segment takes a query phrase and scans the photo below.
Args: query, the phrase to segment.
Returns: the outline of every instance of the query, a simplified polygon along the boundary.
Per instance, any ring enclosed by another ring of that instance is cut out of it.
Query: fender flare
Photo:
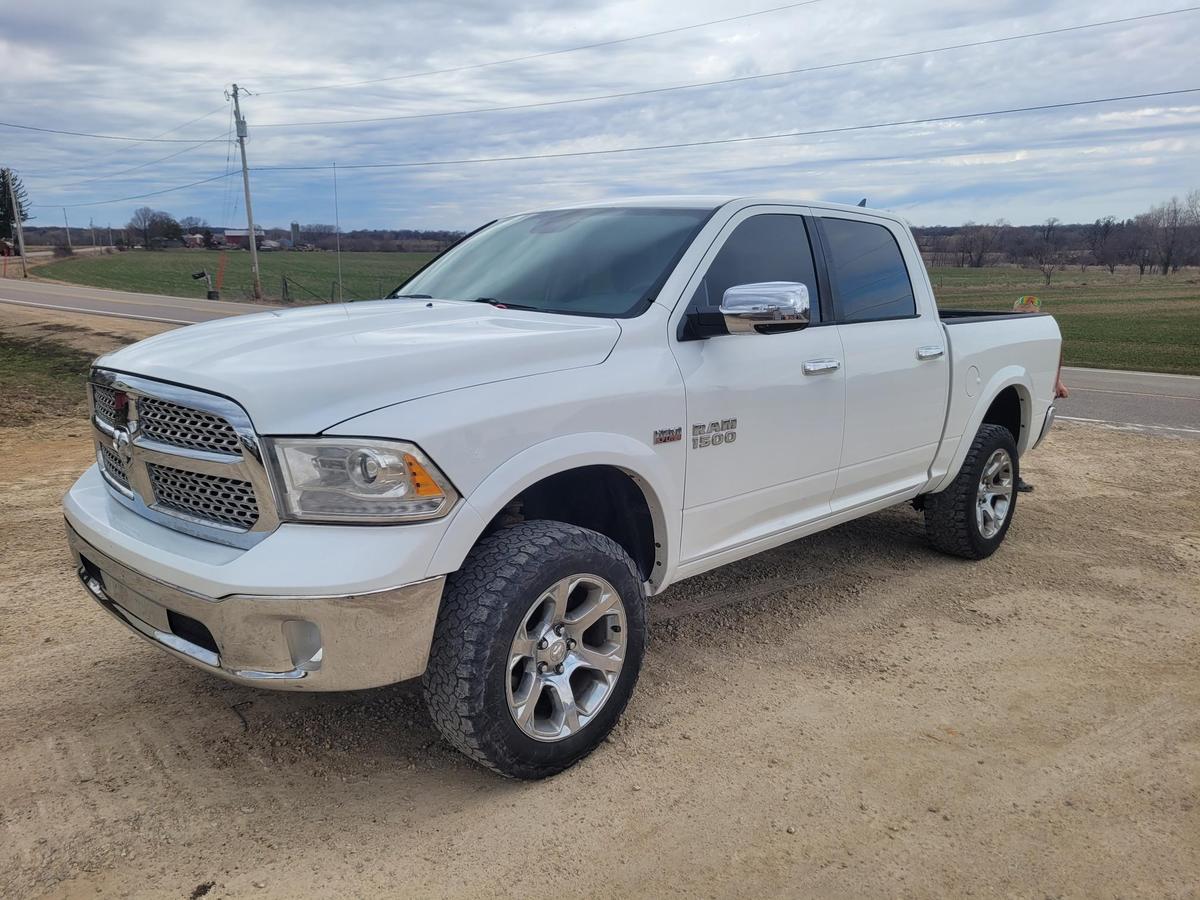
[[[958,440],[958,444],[945,472],[926,492],[935,493],[944,489],[957,477],[974,438],[989,408],[1002,391],[1010,387],[1015,387],[1021,401],[1021,432],[1017,437],[1018,448],[1023,452],[1028,443],[1026,438],[1031,432],[1031,418],[1033,410],[1033,383],[1029,374],[1022,366],[1010,365],[998,370],[979,393],[980,400],[975,406]]]
[[[680,521],[678,516],[667,516],[665,510],[682,506],[682,498],[671,504],[672,481],[666,461],[646,445],[624,435],[608,433],[580,433],[552,438],[523,450],[492,471],[463,501],[464,507],[451,521],[432,558],[426,575],[447,574],[458,569],[489,523],[512,499],[531,486],[552,475],[587,466],[611,466],[628,474],[642,491],[650,511],[656,545],[655,566],[649,580],[652,590],[656,590],[670,573],[668,562],[678,558]]]

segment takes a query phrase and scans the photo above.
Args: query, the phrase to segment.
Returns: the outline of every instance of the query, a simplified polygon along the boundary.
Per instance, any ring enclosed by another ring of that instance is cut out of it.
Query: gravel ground
[[[127,634],[84,596],[71,574],[62,536],[59,498],[90,457],[84,423],[64,418],[0,431],[0,746],[0,897],[593,896],[1196,896],[1200,879],[1200,525],[1200,456],[1192,442],[1070,425],[1058,428],[1025,468],[1037,492],[1023,496],[1006,544],[994,558],[975,565],[937,555],[925,545],[918,513],[899,507],[683,583],[654,602],[647,667],[623,724],[597,753],[568,773],[537,785],[504,781],[470,764],[442,745],[411,687],[336,695],[271,694],[231,685],[192,669]]]

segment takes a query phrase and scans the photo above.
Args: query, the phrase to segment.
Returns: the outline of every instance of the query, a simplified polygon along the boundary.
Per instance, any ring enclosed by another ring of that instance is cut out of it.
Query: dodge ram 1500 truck
[[[1061,335],[1050,316],[939,312],[916,242],[902,220],[883,212],[823,203],[686,197],[556,208],[493,220],[432,261],[385,300],[250,314],[165,333],[97,359],[89,385],[96,460],[64,498],[68,540],[84,587],[118,621],[176,657],[244,685],[293,690],[354,690],[419,678],[433,720],[451,744],[504,775],[536,779],[562,770],[590,752],[613,727],[634,690],[647,641],[646,600],[682,579],[893,505],[913,501],[935,548],[973,560],[993,554],[1014,519],[1019,461],[1050,428]]]

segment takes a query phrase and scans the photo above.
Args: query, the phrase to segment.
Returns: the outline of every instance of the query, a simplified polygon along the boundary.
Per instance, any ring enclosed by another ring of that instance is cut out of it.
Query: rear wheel
[[[1015,514],[1019,476],[1018,452],[1012,434],[1003,426],[984,424],[979,430],[954,481],[945,490],[924,497],[924,516],[927,536],[933,545],[944,552],[970,559],[982,559],[994,553],[1003,540]]]
[[[449,577],[422,687],[434,723],[450,743],[475,760],[504,775],[530,779],[556,774],[592,751],[616,724],[636,684],[647,636],[642,581],[631,559],[619,545],[597,532],[558,522],[532,521],[505,528],[479,542],[460,571]]]

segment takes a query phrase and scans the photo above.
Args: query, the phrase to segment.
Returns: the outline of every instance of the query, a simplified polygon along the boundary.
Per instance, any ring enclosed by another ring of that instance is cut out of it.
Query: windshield
[[[551,312],[624,318],[642,312],[653,299],[673,267],[712,210],[643,207],[578,209],[542,212],[505,219],[489,225],[445,253],[395,291],[393,297],[417,296],[453,300],[484,301]]]

